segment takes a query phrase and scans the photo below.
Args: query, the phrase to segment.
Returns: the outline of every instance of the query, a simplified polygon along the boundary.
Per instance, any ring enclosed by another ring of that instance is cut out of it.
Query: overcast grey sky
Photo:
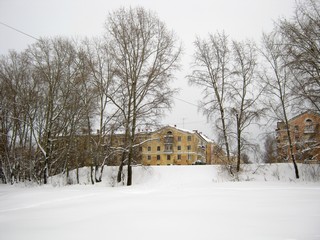
[[[259,43],[262,31],[268,32],[272,29],[274,21],[281,17],[289,17],[293,15],[295,0],[188,0],[184,1],[170,0],[79,0],[0,0],[0,21],[31,35],[37,38],[42,37],[65,36],[69,37],[100,36],[104,33],[103,25],[109,12],[123,6],[128,7],[141,6],[156,12],[161,20],[165,22],[168,28],[174,30],[183,43],[184,51],[182,58],[182,69],[176,76],[175,86],[181,89],[180,94],[176,96],[174,109],[162,120],[163,124],[177,125],[182,128],[199,130],[212,138],[216,137],[212,126],[198,110],[196,106],[201,97],[200,89],[188,86],[185,76],[190,73],[190,64],[193,51],[193,42],[196,36],[206,37],[208,33],[213,33],[224,30],[227,35],[237,40],[252,39]],[[35,40],[0,24],[0,54],[7,54],[9,49],[22,50],[35,41]],[[178,99],[193,103],[189,104]]]

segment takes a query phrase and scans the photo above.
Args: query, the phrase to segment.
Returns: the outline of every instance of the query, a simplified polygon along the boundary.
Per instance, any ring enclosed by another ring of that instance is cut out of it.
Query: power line
[[[39,39],[29,34],[22,31],[7,24],[0,21],[0,24],[9,28],[13,30],[29,37],[38,41],[39,41]],[[199,107],[198,105],[187,101],[176,97],[172,97],[178,100],[193,106],[198,107]]]
[[[188,104],[196,107],[200,107],[198,105],[187,101],[176,97],[173,97],[173,98]]]
[[[39,39],[33,36],[22,31],[7,24],[0,21],[0,24],[9,28],[15,31],[27,36],[36,40],[39,41]]]

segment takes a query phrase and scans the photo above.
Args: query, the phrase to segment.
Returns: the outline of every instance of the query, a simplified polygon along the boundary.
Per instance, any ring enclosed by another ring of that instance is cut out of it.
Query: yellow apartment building
[[[203,164],[213,164],[215,161],[214,152],[216,148],[214,142],[201,133],[195,130],[193,131],[181,129],[174,126],[166,126],[148,134],[149,141],[145,142],[140,149],[141,153],[142,163],[144,165],[180,165]]]
[[[225,159],[224,151],[220,148],[211,140],[203,134],[195,130],[192,131],[178,128],[175,126],[166,126],[159,129],[152,131],[150,129],[140,130],[137,131],[134,152],[133,164],[152,165],[180,165],[203,164],[223,164]],[[71,141],[69,137],[60,137],[59,141],[55,141],[54,149],[58,152],[62,152],[68,150],[66,146],[70,146],[71,151],[65,154],[68,161],[68,165],[70,169],[77,167],[88,166],[96,163],[100,166],[104,162],[104,164],[114,166],[119,165],[123,156],[121,149],[126,149],[124,133],[116,133],[109,135],[100,136],[98,131],[97,134],[89,134],[85,133],[78,135]]]

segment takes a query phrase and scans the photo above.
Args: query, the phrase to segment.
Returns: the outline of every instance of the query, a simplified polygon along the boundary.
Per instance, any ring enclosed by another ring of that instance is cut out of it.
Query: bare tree
[[[215,113],[219,113],[218,121],[216,126],[223,139],[223,145],[226,151],[228,164],[231,163],[229,140],[228,120],[227,116],[227,96],[228,86],[227,81],[231,74],[230,63],[230,50],[228,44],[228,37],[223,33],[217,33],[214,35],[210,34],[208,40],[197,39],[194,44],[195,48],[193,68],[194,69],[192,73],[188,78],[190,84],[199,86],[203,88],[204,96],[203,101],[201,101],[201,108],[206,116],[211,119]]]
[[[25,52],[19,53],[12,51],[7,55],[1,58],[0,61],[0,85],[1,93],[0,118],[1,122],[0,149],[0,159],[2,171],[6,182],[11,182],[25,179],[30,177],[29,165],[27,160],[31,159],[30,154],[32,146],[31,144],[30,129],[30,124],[28,124],[28,117],[29,111],[31,111],[30,102],[34,95],[33,83],[30,79],[29,62],[26,56]]]
[[[116,75],[115,78],[117,92],[114,96],[110,96],[110,99],[119,110],[123,120],[123,127],[125,134],[125,147],[127,150],[123,152],[121,167],[127,158],[128,172],[127,185],[132,185],[132,173],[131,164],[134,157],[134,148],[136,141],[136,130],[139,125],[146,121],[158,120],[165,109],[171,106],[171,98],[175,91],[169,86],[170,82],[173,78],[173,71],[178,67],[177,63],[181,52],[181,48],[177,43],[175,36],[172,31],[168,31],[164,23],[163,24],[153,12],[149,12],[142,8],[134,8],[126,9],[122,8],[110,14],[106,23],[107,37],[110,42],[110,53],[115,62]]]
[[[108,39],[98,38],[91,41],[86,41],[85,44],[88,56],[87,60],[90,71],[90,77],[95,94],[95,100],[97,121],[99,122],[99,129],[97,132],[97,137],[92,139],[94,143],[94,151],[93,164],[95,167],[95,181],[97,182],[101,181],[101,177],[104,165],[107,161],[105,154],[110,155],[110,153],[105,153],[104,148],[105,150],[106,140],[110,141],[112,133],[115,129],[115,122],[116,120],[115,115],[117,115],[117,109],[111,106],[109,96],[114,96],[113,91],[115,91],[113,84],[115,72],[114,61],[110,53]],[[99,166],[101,166],[100,177],[97,176]]]
[[[261,52],[263,56],[267,63],[267,65],[265,68],[265,72],[261,79],[265,85],[265,93],[267,94],[267,98],[265,102],[275,115],[277,119],[282,120],[286,126],[286,130],[288,138],[288,144],[289,154],[294,166],[296,178],[299,178],[299,173],[295,158],[289,124],[288,112],[291,104],[292,103],[289,90],[290,88],[290,82],[292,79],[292,73],[288,67],[287,63],[287,59],[285,58],[282,39],[276,31],[272,32],[272,33],[263,35],[263,48]]]
[[[292,92],[295,96],[299,106],[302,106],[301,101],[305,100],[308,105],[308,107],[320,112],[320,43],[319,39],[320,33],[320,5],[319,1],[313,0],[307,0],[303,1],[298,1],[296,5],[295,15],[291,20],[283,19],[278,22],[278,30],[283,39],[282,43],[284,46],[283,51],[285,52],[288,65],[293,72],[294,81],[291,88]]]
[[[257,55],[255,46],[251,41],[242,42],[232,41],[232,60],[233,66],[230,84],[229,98],[231,103],[231,114],[235,116],[236,120],[236,129],[237,151],[237,172],[240,172],[240,162],[243,148],[253,145],[248,143],[245,137],[244,138],[245,131],[252,123],[254,121],[259,119],[264,110],[263,108],[257,106],[257,102],[258,98],[261,94],[261,90],[259,91],[256,87],[255,81],[257,76]]]
[[[38,145],[44,156],[43,177],[44,182],[46,185],[51,166],[61,160],[62,155],[58,156],[57,154],[62,153],[62,151],[57,151],[53,152],[53,143],[65,130],[69,124],[70,110],[75,108],[69,107],[77,103],[74,93],[74,81],[76,78],[78,71],[75,59],[76,57],[76,52],[73,45],[68,39],[56,38],[54,39],[42,39],[29,47],[28,52],[32,65],[33,79],[41,84],[41,89],[42,97],[38,99],[42,101],[43,115],[39,118],[38,130],[39,138]]]

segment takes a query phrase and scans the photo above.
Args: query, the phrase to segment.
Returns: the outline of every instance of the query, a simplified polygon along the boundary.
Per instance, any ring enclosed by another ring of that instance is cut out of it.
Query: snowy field
[[[291,240],[295,239],[308,240],[320,239],[320,182],[302,181],[293,181],[291,176],[293,172],[287,172],[286,179],[281,179],[280,174],[286,173],[287,166],[278,166],[271,171],[264,167],[248,169],[250,173],[242,176],[244,180],[252,181],[230,182],[223,181],[224,172],[213,166],[190,166],[186,167],[170,166],[164,167],[134,168],[134,185],[130,187],[120,186],[112,187],[112,175],[116,169],[108,168],[103,182],[95,185],[88,185],[58,186],[62,182],[61,178],[51,178],[51,186],[42,186],[26,187],[22,185],[0,185],[0,240],[12,240],[103,239],[165,240],[178,239],[189,240],[222,239],[272,239]],[[88,176],[83,171],[81,176],[82,182]]]

